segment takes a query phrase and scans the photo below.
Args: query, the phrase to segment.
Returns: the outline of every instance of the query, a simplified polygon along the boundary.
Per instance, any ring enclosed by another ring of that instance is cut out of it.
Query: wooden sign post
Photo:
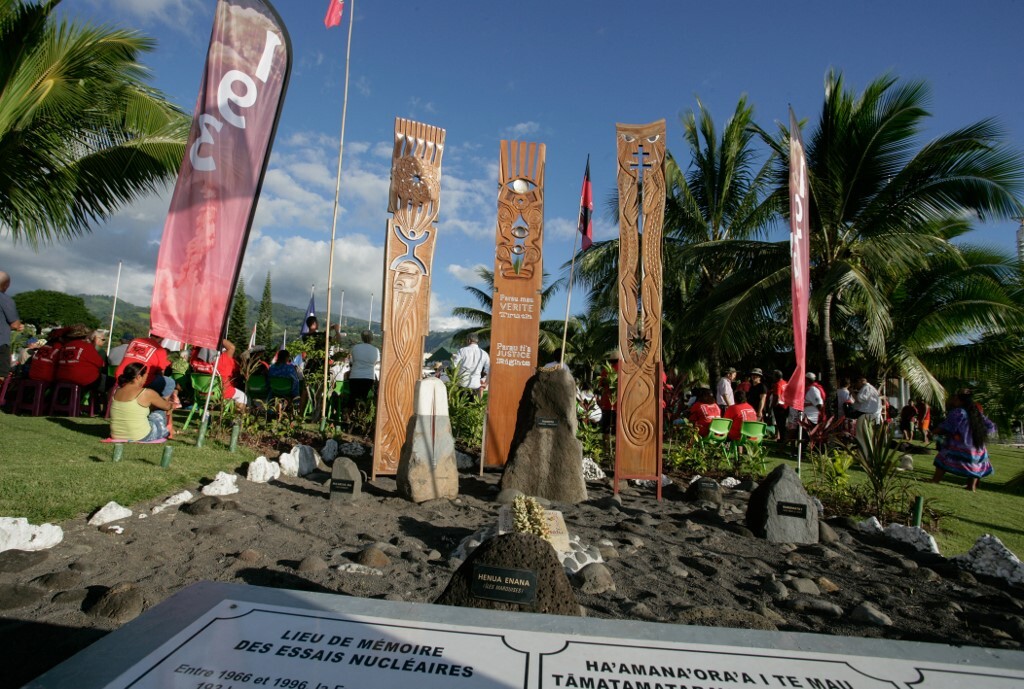
[[[396,473],[409,422],[413,417],[414,388],[422,373],[424,343],[429,327],[430,276],[436,236],[435,222],[438,217],[442,153],[444,149],[445,130],[398,117],[396,125],[388,211],[394,215],[387,222],[383,286],[382,319],[383,340],[374,449],[373,476]]]
[[[542,261],[545,144],[502,140],[500,147],[498,210],[490,347],[490,368],[485,454],[485,467],[502,467],[507,461],[516,424],[518,410],[527,382],[537,368],[543,270]]]
[[[618,271],[620,371],[618,375],[615,468],[615,492],[621,479],[656,479],[657,495],[661,498],[662,390],[662,241],[665,200],[665,120],[646,125],[616,124],[620,231]]]

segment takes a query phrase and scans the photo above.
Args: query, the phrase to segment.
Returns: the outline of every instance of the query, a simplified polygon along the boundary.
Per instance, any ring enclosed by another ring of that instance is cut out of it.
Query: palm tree
[[[570,318],[568,325],[568,333],[566,344],[565,359],[573,369],[577,381],[593,382],[594,377],[608,358],[609,352],[617,347],[617,326],[614,321],[604,318],[598,313],[589,309],[583,316]]]
[[[728,333],[712,339],[704,334],[721,330],[710,318],[704,301],[735,272],[752,269],[737,256],[716,250],[724,242],[749,242],[767,232],[776,214],[778,199],[769,195],[772,169],[772,156],[759,164],[754,144],[753,109],[742,96],[719,134],[709,110],[698,100],[697,111],[688,111],[682,121],[690,164],[685,171],[670,152],[666,157],[666,203],[663,252],[664,298],[663,302],[665,357],[673,366],[692,371],[706,369],[710,376],[722,369],[723,356],[736,356]],[[599,242],[576,260],[581,283],[588,287],[591,306],[612,319],[617,312],[617,273],[618,241]],[[608,204],[618,220],[617,198]]]
[[[811,310],[817,326],[823,367],[833,390],[836,386],[836,360],[832,335],[836,317],[857,316],[864,348],[875,357],[883,358],[894,327],[894,314],[886,288],[926,269],[934,256],[956,257],[957,249],[943,229],[971,217],[1007,218],[1021,213],[1020,193],[1024,179],[1024,158],[1003,143],[1003,131],[991,120],[976,122],[919,146],[918,137],[927,118],[928,88],[922,81],[900,82],[889,74],[872,81],[859,95],[847,90],[841,74],[830,71],[826,77],[825,98],[818,124],[812,132],[806,150],[810,193],[811,271]],[[777,137],[761,134],[778,155],[776,196],[781,204],[788,196],[788,132],[783,128]],[[776,262],[777,270],[789,277],[785,262]]]
[[[60,0],[51,0],[38,4],[12,0],[0,4],[0,119],[0,227],[15,240],[37,245],[85,234],[94,224],[174,178],[183,158],[189,123],[186,115],[144,82],[149,72],[138,60],[141,53],[152,50],[154,43],[136,32],[84,25],[53,17]]]
[[[472,295],[480,307],[456,307],[452,309],[452,315],[469,320],[473,325],[456,332],[452,339],[456,342],[463,341],[469,334],[476,333],[483,341],[490,340],[494,285],[494,274],[492,270],[480,266],[476,271],[485,285],[483,289],[473,286],[465,286],[464,289]],[[563,321],[558,320],[549,320],[540,322],[539,349],[546,352],[551,352],[560,347]],[[563,278],[549,284],[550,275],[545,272],[541,281],[547,286],[542,286],[541,297],[541,311],[549,300],[566,282]]]

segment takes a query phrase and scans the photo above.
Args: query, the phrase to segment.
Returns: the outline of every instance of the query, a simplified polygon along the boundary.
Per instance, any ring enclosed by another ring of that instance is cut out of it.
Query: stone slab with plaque
[[[537,593],[537,578],[535,573],[529,570],[490,566],[481,564],[476,564],[473,569],[471,581],[471,590],[474,596],[484,599],[523,604],[531,604],[536,601]]]
[[[205,582],[190,586],[26,685],[32,689],[152,688],[185,689],[219,685],[221,689],[365,689],[385,687],[544,689],[653,686],[786,689],[794,687],[833,689],[958,689],[965,686],[1006,689],[1024,686],[1024,652],[838,636],[619,621],[534,614],[510,614],[477,609],[394,602],[233,584]]]

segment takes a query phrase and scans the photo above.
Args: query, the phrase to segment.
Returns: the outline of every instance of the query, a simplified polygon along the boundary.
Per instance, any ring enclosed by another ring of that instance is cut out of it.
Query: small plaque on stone
[[[781,516],[797,517],[803,519],[807,518],[807,504],[784,502],[779,501],[776,506],[777,514]]]
[[[350,494],[354,493],[355,487],[355,481],[348,479],[335,479],[331,478],[331,491]]]
[[[332,506],[342,506],[356,501],[361,495],[362,477],[356,464],[350,459],[346,457],[337,457],[332,466],[332,474],[329,484],[329,495]]]
[[[700,488],[713,491],[717,489],[719,485],[714,479],[700,479],[698,483],[699,483]]]
[[[542,428],[553,428],[557,427],[559,423],[558,419],[554,418],[542,417],[536,417],[536,426]]]
[[[474,596],[481,599],[523,604],[530,604],[536,602],[537,592],[537,578],[534,571],[476,564],[473,569],[471,581],[471,591]]]

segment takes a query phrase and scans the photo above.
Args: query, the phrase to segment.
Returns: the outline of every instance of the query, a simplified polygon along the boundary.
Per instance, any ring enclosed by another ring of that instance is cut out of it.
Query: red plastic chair
[[[96,398],[99,392],[87,390],[84,395],[81,387],[77,384],[65,381],[61,381],[56,383],[52,393],[50,415],[61,415],[75,417],[86,415],[93,418],[96,414]]]
[[[27,412],[32,416],[44,416],[45,399],[49,386],[49,382],[23,379],[19,383],[14,405],[14,413],[17,414],[23,411]]]

